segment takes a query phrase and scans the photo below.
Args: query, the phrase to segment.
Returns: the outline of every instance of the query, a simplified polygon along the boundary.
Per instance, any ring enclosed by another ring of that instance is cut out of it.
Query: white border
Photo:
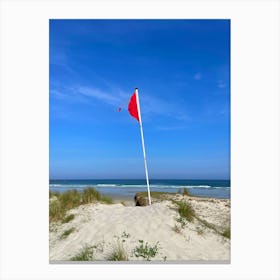
[[[19,1],[7,0],[0,2],[1,38],[1,182],[1,251],[0,273],[1,279],[148,279],[279,279],[279,220],[279,69],[279,1],[133,1]],[[48,18],[224,18],[231,19],[232,56],[231,61],[231,103],[232,107],[231,142],[232,218],[232,257],[230,265],[145,265],[63,265],[50,265],[48,258],[48,92]]]

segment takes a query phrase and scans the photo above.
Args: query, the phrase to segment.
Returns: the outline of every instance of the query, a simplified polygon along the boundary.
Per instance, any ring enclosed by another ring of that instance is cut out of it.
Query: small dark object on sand
[[[135,206],[146,206],[148,205],[147,200],[147,198],[142,196],[141,194],[137,193],[136,193],[134,198],[135,202]]]

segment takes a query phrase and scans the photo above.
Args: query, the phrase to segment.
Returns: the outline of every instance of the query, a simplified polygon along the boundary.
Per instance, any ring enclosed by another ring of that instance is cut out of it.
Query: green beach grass
[[[54,192],[50,191],[49,194],[50,199],[49,206],[49,218],[50,222],[61,221],[64,223],[66,223],[73,219],[74,217],[70,215],[65,217],[67,211],[71,209],[79,206],[85,204],[94,203],[99,202],[108,204],[112,204],[113,202],[111,198],[103,196],[95,189],[92,187],[87,187],[80,192],[76,190],[69,190],[63,193]]]

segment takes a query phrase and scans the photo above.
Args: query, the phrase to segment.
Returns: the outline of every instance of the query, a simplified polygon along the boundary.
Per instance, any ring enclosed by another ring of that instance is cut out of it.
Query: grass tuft
[[[226,237],[226,238],[230,239],[230,232],[231,234],[230,228],[228,228],[224,230],[222,234],[222,236]]]
[[[67,223],[74,219],[75,215],[73,214],[71,214],[69,215],[64,218],[63,217],[62,223]]]
[[[128,261],[128,257],[127,253],[124,248],[122,243],[118,242],[116,246],[114,247],[112,252],[110,254],[107,259],[109,261]]]
[[[193,209],[190,205],[185,202],[179,201],[173,201],[178,207],[178,212],[181,218],[185,218],[187,221],[192,222],[194,220],[195,214],[195,213]]]
[[[92,261],[93,259],[93,247],[91,247],[87,245],[85,245],[79,253],[75,256],[70,259],[72,261]]]
[[[60,239],[64,239],[68,237],[69,235],[75,231],[75,228],[73,227],[68,230],[64,231],[65,232],[61,235]]]
[[[58,198],[61,203],[62,207],[66,210],[68,210],[76,207],[80,205],[81,201],[81,197],[79,192],[76,190],[70,190],[61,194]]]
[[[60,201],[58,200],[52,200],[54,201],[50,201],[49,206],[49,218],[51,222],[57,221],[62,219],[64,216],[66,211],[62,206]]]
[[[88,187],[84,189],[82,193],[82,204],[85,204],[100,201],[101,199],[101,194],[95,189],[91,187]]]

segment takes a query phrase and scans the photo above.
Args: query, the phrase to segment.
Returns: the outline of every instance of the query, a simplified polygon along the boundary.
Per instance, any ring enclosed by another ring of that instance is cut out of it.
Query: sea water
[[[49,187],[51,191],[63,192],[68,190],[75,189],[81,191],[82,189],[90,186],[96,188],[101,194],[114,197],[124,197],[130,199],[134,197],[135,193],[140,192],[147,191],[147,187],[146,180],[120,180],[122,179],[110,180],[49,180]],[[186,187],[190,193],[190,194],[203,197],[220,198],[230,198],[230,180],[168,180],[150,179],[150,191],[176,193],[182,191]]]

